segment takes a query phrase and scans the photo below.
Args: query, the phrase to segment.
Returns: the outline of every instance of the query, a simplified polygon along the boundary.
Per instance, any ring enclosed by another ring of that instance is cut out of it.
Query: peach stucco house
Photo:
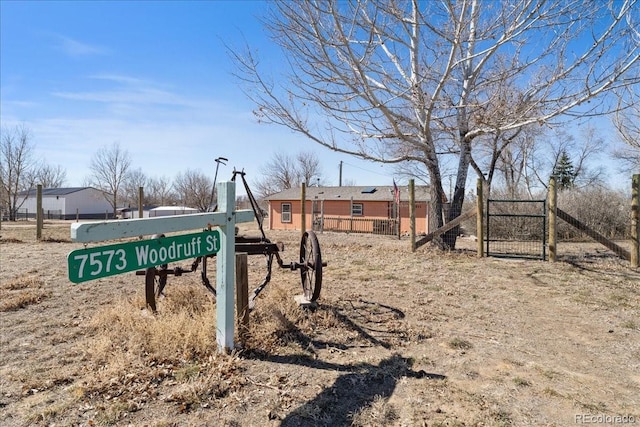
[[[359,233],[390,234],[406,234],[410,232],[409,195],[407,186],[398,187],[400,206],[400,226],[398,231],[397,210],[393,186],[351,186],[331,187],[311,186],[305,188],[306,198],[305,209],[306,229],[310,230],[339,231]],[[268,218],[269,228],[273,230],[301,230],[301,188],[292,188],[266,197],[269,203]],[[416,234],[428,233],[429,193],[427,186],[415,186],[416,221]]]

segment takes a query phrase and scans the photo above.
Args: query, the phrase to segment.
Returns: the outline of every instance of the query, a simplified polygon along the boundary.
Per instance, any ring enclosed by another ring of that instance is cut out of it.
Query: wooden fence
[[[362,233],[384,235],[394,236],[398,234],[398,220],[394,219],[381,219],[365,218],[343,217],[330,217],[325,216],[317,218],[314,222],[314,230],[319,231],[330,231],[352,233]]]
[[[632,176],[630,232],[631,236],[631,250],[626,250],[564,211],[557,206],[557,199],[555,178],[550,178],[547,209],[548,231],[548,260],[552,262],[557,260],[557,219],[560,219],[584,233],[592,239],[606,247],[622,258],[628,260],[633,268],[638,268],[640,263],[640,173]],[[477,188],[477,198],[476,207],[459,216],[443,226],[417,241],[412,226],[412,250],[414,251],[434,238],[457,226],[462,222],[475,216],[477,221],[477,252],[479,257],[484,256],[483,242],[485,238],[484,233],[486,216],[484,210],[482,180],[478,179]]]
[[[639,230],[639,205],[640,183],[640,175],[638,174],[632,176],[632,192],[630,225],[631,243],[631,250],[629,251],[615,243],[579,220],[564,211],[557,206],[557,189],[555,177],[550,178],[549,189],[548,218],[549,224],[549,261],[553,262],[557,260],[557,220],[558,218],[584,233],[592,239],[608,248],[620,257],[629,261],[632,267],[637,268],[639,265],[640,251]]]

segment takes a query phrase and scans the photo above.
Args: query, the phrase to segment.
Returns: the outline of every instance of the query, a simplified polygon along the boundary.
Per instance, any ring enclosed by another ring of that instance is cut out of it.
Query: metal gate
[[[540,259],[546,260],[546,237],[547,233],[546,226],[546,200],[526,200],[488,199],[486,213],[487,217],[486,226],[486,252],[488,256]]]

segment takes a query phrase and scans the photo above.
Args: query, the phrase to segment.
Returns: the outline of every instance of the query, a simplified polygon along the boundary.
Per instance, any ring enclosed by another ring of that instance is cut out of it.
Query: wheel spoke
[[[303,267],[301,269],[301,279],[304,295],[309,300],[314,301],[319,297],[322,279],[322,264],[319,244],[316,236],[314,232],[310,231],[303,234],[300,249],[300,263]]]

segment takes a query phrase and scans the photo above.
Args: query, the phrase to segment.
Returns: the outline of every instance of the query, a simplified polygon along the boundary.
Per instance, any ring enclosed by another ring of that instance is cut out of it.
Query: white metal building
[[[113,209],[110,203],[106,199],[101,191],[92,187],[69,187],[67,188],[48,188],[42,190],[42,207],[45,218],[74,219],[77,217],[81,219],[113,218]],[[26,199],[20,208],[21,211],[26,211],[28,217],[35,217],[37,206],[37,193],[36,189],[32,189],[28,194]],[[23,193],[20,197],[24,197]]]

